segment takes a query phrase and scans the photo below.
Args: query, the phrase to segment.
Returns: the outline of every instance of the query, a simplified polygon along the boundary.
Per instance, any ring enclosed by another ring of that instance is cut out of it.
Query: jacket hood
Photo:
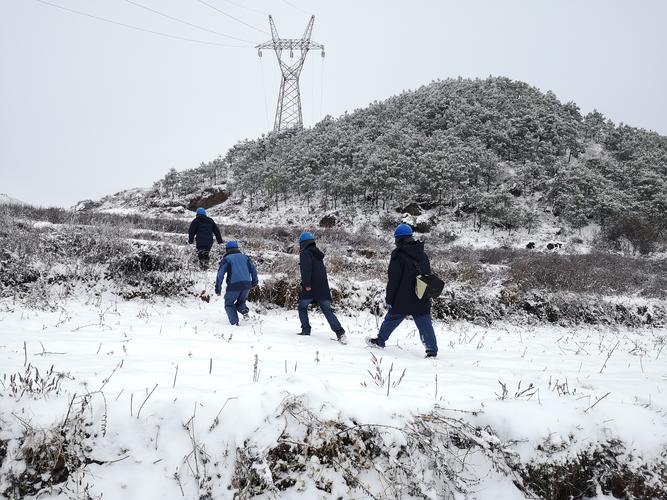
[[[394,251],[395,254],[402,253],[415,260],[420,260],[424,254],[424,243],[420,241],[409,241],[397,247]]]
[[[318,260],[323,260],[325,254],[316,246],[315,241],[310,240],[303,243],[301,247],[300,252],[308,251],[312,253]]]

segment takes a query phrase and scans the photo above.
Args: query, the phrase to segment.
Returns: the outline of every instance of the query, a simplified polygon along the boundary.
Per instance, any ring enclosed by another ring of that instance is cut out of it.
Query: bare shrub
[[[182,267],[182,263],[174,251],[170,251],[169,247],[164,247],[159,249],[151,248],[136,248],[129,247],[132,251],[115,255],[109,262],[108,272],[113,275],[137,275],[142,273],[158,271],[166,272],[180,270]]]
[[[584,255],[536,254],[523,256],[511,262],[509,277],[515,285],[524,290],[542,290],[610,294],[633,293],[640,292],[649,296],[664,297],[667,292],[664,288],[656,287],[656,282],[665,283],[665,276],[667,272],[667,261],[650,261],[603,253],[593,253]]]
[[[250,291],[249,300],[253,302],[272,304],[290,309],[294,309],[298,302],[298,298],[301,288],[300,281],[293,279],[289,279],[284,277],[270,278],[259,285]]]
[[[165,246],[158,248],[147,248],[139,246],[138,248],[133,248],[130,253],[118,255],[111,259],[105,276],[117,283],[119,295],[125,299],[140,298],[149,299],[155,296],[168,297],[185,295],[190,293],[195,281],[185,258],[176,251],[173,247]]]

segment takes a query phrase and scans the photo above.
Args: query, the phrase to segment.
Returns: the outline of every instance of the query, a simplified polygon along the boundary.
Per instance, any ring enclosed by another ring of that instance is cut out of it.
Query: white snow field
[[[369,314],[339,315],[348,333],[349,345],[337,344],[319,312],[311,314],[313,333],[309,338],[294,335],[299,329],[295,311],[273,310],[234,327],[228,325],[221,300],[213,295],[210,304],[199,300],[151,302],[95,298],[63,303],[56,312],[31,310],[7,300],[0,304],[0,379],[3,389],[0,401],[0,441],[29,430],[34,437],[42,430],[62,425],[78,411],[92,416],[86,453],[91,462],[56,488],[39,494],[39,498],[167,499],[190,498],[233,498],[232,478],[238,449],[265,449],[285,435],[289,420],[280,406],[294,397],[317,416],[356,425],[373,424],[387,426],[388,439],[401,439],[392,430],[435,407],[482,428],[488,426],[524,460],[539,459],[538,445],[564,448],[563,454],[573,453],[599,441],[621,439],[638,466],[659,457],[667,441],[667,331],[515,326],[478,327],[467,323],[435,324],[441,354],[436,360],[426,359],[413,323],[406,320],[383,351],[366,347],[363,337],[377,333],[377,319]],[[384,484],[383,474],[359,473],[359,488],[349,489],[341,477],[311,461],[307,465],[311,478],[323,475],[330,481],[329,491],[319,490],[315,479],[305,479],[284,491],[265,492],[260,498],[377,498],[391,498],[391,484]],[[474,456],[468,466],[477,479],[468,492],[451,498],[501,499],[525,498],[509,477]],[[42,378],[50,369],[66,374],[57,390],[12,395],[10,376],[27,371],[27,364],[38,368]],[[18,475],[26,467],[10,444],[0,475],[0,495],[10,487],[7,477]],[[450,498],[442,491],[431,491],[430,498]]]

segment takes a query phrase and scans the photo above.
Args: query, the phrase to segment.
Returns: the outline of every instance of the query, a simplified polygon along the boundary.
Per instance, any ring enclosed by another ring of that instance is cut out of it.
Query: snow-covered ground
[[[574,453],[595,443],[619,438],[640,462],[656,459],[667,445],[667,355],[665,330],[619,330],[588,328],[522,327],[503,325],[487,328],[464,323],[435,325],[441,353],[436,360],[425,359],[414,324],[405,322],[382,351],[367,348],[363,337],[377,333],[378,319],[367,313],[340,316],[349,338],[348,346],[335,342],[320,313],[312,313],[313,336],[299,338],[296,311],[272,310],[234,328],[227,324],[222,301],[214,296],[210,303],[195,300],[154,302],[122,301],[113,298],[70,300],[53,312],[31,310],[7,300],[0,304],[0,379],[4,387],[0,401],[0,441],[13,437],[27,428],[47,428],[65,421],[75,396],[92,392],[90,408],[103,423],[93,436],[89,456],[100,463],[87,465],[84,476],[71,476],[67,483],[70,492],[78,488],[106,498],[142,499],[200,498],[202,484],[194,479],[197,451],[207,455],[212,498],[230,498],[235,449],[264,448],[274,445],[287,424],[276,414],[287,398],[296,397],[317,415],[347,422],[399,426],[417,414],[426,413],[439,405],[481,427],[489,426],[525,460],[539,459],[538,444],[564,448],[564,453]],[[60,394],[11,396],[9,375],[25,372],[27,363],[37,367],[43,376],[53,364],[55,372],[65,373]],[[524,498],[510,480],[490,470],[480,470],[474,498]],[[308,483],[281,493],[281,498],[327,498],[331,496]],[[0,493],[8,487],[1,479],[26,464],[8,458],[0,471]],[[340,482],[334,481],[332,496],[353,497]],[[360,489],[355,498],[367,498]]]

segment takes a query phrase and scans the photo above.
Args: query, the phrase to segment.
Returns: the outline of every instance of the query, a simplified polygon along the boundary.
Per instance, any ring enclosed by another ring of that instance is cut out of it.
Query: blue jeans
[[[419,331],[421,341],[428,353],[438,353],[437,343],[430,314],[419,315],[413,316],[414,321]],[[405,319],[406,315],[389,311],[385,316],[378,335],[379,345],[384,346],[390,335],[401,323]]]
[[[329,324],[330,328],[335,332],[339,332],[343,329],[332,309],[330,300],[320,300],[318,302],[321,310]],[[301,299],[298,304],[298,311],[302,332],[307,333],[311,333],[311,328],[308,316],[308,307],[315,299]]]
[[[231,324],[236,326],[239,322],[238,313],[245,314],[249,312],[246,302],[250,289],[244,289],[246,290],[228,291],[224,294],[225,310]]]

